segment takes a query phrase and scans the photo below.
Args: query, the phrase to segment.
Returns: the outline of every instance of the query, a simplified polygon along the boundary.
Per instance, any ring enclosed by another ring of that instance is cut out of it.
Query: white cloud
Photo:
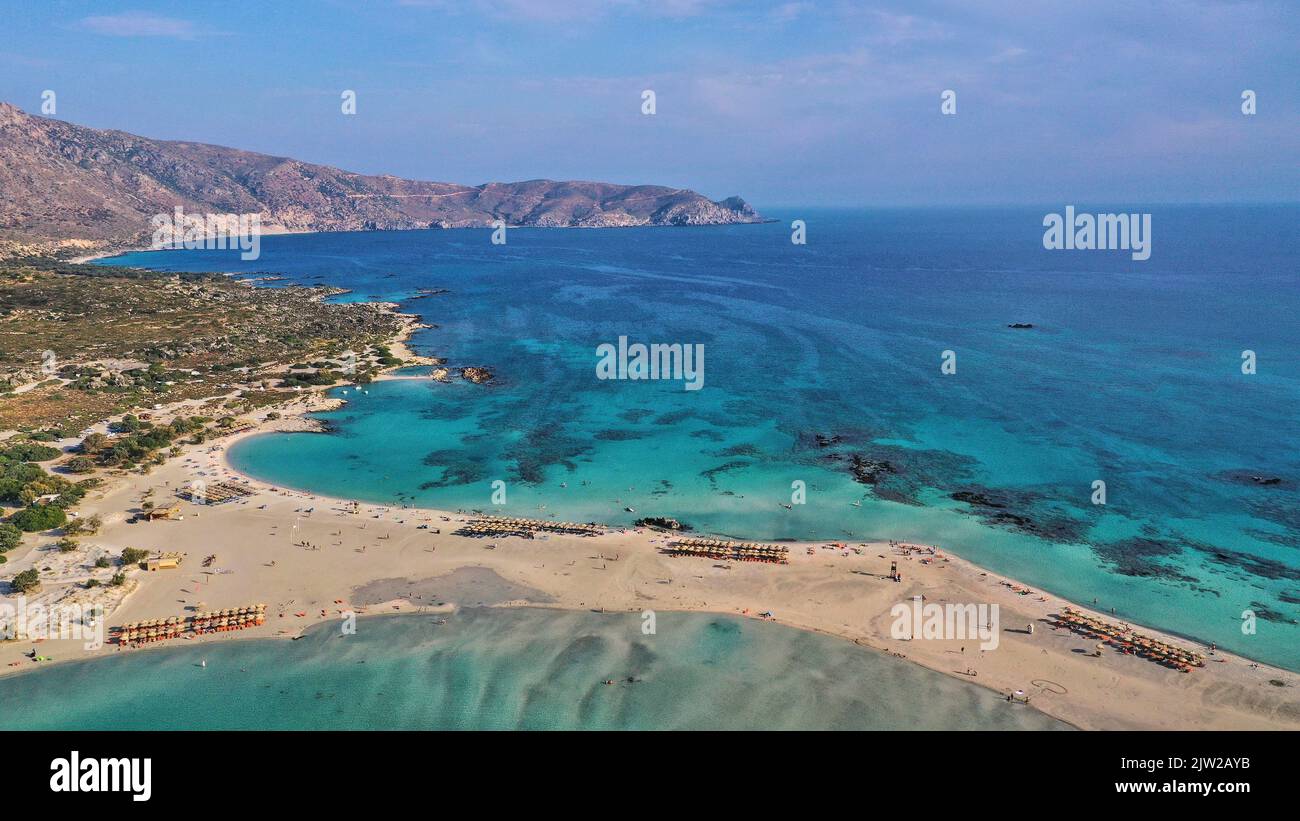
[[[193,39],[205,33],[193,21],[156,15],[145,12],[131,11],[112,15],[98,15],[85,17],[80,22],[80,26],[95,33],[111,36],[126,37],[166,37],[180,39]]]

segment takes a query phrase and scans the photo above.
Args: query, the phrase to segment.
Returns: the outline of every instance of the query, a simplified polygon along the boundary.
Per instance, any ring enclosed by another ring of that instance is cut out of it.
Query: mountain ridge
[[[150,237],[150,218],[179,206],[191,213],[260,214],[264,232],[342,231],[485,227],[500,219],[508,226],[573,227],[623,227],[643,225],[707,225],[764,222],[740,196],[713,201],[692,190],[662,186],[539,179],[516,182],[489,182],[477,185],[407,179],[388,174],[368,175],[290,158],[194,141],[157,140],[118,130],[103,130],[33,115],[0,100],[0,240],[41,242],[80,240],[131,243]]]

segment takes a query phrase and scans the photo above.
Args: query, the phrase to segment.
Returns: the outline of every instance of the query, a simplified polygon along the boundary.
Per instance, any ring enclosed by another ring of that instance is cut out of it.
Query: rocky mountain
[[[512,226],[607,227],[650,225],[697,225],[760,222],[762,218],[738,196],[715,202],[691,190],[645,185],[632,186],[593,182],[536,180],[473,186],[359,174],[287,158],[198,143],[156,140],[112,130],[99,130],[28,114],[0,101],[0,240],[35,241],[83,239],[133,243],[151,236],[150,218],[180,206],[188,213],[260,214],[264,232],[483,227],[499,219]]]

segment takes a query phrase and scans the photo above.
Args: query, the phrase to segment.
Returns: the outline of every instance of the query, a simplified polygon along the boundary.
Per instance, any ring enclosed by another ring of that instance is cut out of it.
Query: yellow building
[[[183,559],[182,555],[178,553],[167,553],[152,557],[142,563],[143,568],[149,571],[155,571],[165,569],[174,569],[180,566]]]

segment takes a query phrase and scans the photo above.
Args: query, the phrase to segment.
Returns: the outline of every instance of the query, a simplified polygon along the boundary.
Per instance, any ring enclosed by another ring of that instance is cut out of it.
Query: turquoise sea
[[[673,515],[700,530],[762,538],[922,540],[1064,596],[1300,671],[1300,375],[1297,206],[1127,208],[1153,213],[1153,254],[1143,263],[1120,251],[1045,251],[1041,218],[1065,205],[1010,209],[783,211],[766,225],[670,229],[570,230],[510,229],[506,246],[493,246],[488,230],[353,233],[266,237],[254,263],[220,251],[137,252],[110,261],[159,269],[282,274],[291,282],[349,287],[345,300],[397,300],[435,326],[414,339],[419,351],[495,371],[496,385],[397,380],[347,392],[348,406],[327,415],[332,433],[267,435],[245,441],[231,453],[239,469],[274,483],[350,498],[451,508],[492,508],[492,482],[506,482],[506,512],[621,524],[643,515]],[[704,389],[686,392],[681,382],[597,380],[596,348],[623,335],[633,342],[704,345]],[[807,245],[791,244],[789,222],[807,220]],[[807,502],[787,509],[795,482],[804,482]],[[941,373],[943,351],[956,353],[956,374]],[[1246,350],[1256,353],[1257,373],[1241,372]],[[1241,630],[1246,609],[1257,615],[1255,633]],[[1096,481],[1105,482],[1105,505],[1092,503]]]
[[[1068,729],[1068,725],[979,688],[834,638],[764,622],[704,614],[661,613],[653,635],[643,635],[639,614],[599,614],[538,609],[468,608],[440,623],[426,615],[361,618],[355,635],[341,636],[336,626],[317,626],[299,641],[253,640],[135,652],[0,678],[0,729],[762,729]]]

